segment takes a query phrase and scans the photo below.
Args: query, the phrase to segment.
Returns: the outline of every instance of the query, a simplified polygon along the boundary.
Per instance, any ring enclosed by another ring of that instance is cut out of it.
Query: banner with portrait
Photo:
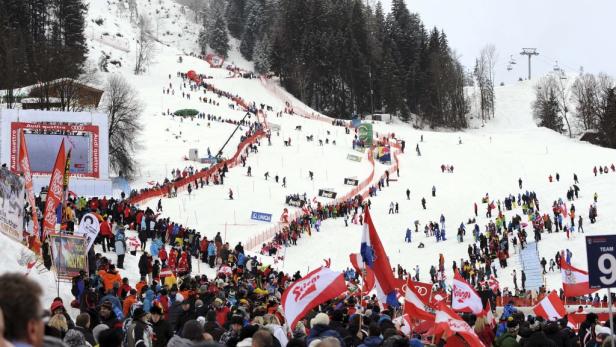
[[[66,235],[53,233],[48,235],[49,239],[50,249],[52,257],[52,262],[56,270],[58,279],[71,279],[75,276],[79,275],[80,271],[88,272],[88,264],[87,251],[88,241],[84,236]]]

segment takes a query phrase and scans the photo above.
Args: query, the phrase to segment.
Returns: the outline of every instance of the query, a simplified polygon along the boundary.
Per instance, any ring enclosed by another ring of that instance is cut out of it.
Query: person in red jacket
[[[220,326],[224,326],[227,320],[228,312],[229,314],[230,310],[228,307],[224,306],[222,301],[219,297],[214,300],[214,306],[216,314],[216,320]]]
[[[161,247],[159,251],[158,256],[162,263],[162,265],[161,267],[163,268],[167,266],[167,258],[168,260],[167,252],[164,246],[162,247]]]
[[[177,269],[178,273],[179,276],[183,276],[187,274],[188,274],[189,270],[188,264],[187,253],[183,252],[178,263]]]
[[[172,271],[175,271],[177,266],[177,255],[178,257],[177,250],[174,248],[173,247],[169,253],[168,266]]]
[[[111,229],[111,225],[108,219],[104,219],[102,223],[100,225],[100,229],[99,233],[101,237],[103,252],[107,252],[108,247],[111,251],[111,247],[113,236],[113,234]]]
[[[208,243],[207,237],[204,237],[200,242],[200,247],[201,261],[206,262],[207,262],[207,253]]]

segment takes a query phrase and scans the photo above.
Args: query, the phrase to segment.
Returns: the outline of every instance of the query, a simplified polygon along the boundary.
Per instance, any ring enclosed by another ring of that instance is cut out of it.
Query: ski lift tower
[[[527,55],[528,57],[528,80],[532,79],[531,78],[531,60],[532,56],[540,55],[539,54],[536,48],[523,48],[521,53],[519,54],[522,55]]]

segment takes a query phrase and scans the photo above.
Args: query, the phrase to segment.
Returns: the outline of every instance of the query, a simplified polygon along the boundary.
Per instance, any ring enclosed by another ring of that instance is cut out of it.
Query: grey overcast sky
[[[578,73],[581,65],[585,71],[594,73],[605,72],[616,77],[616,0],[512,0],[508,1],[494,0],[405,0],[410,11],[419,14],[425,25],[429,28],[436,26],[443,29],[448,37],[450,45],[461,57],[462,63],[467,67],[472,67],[476,56],[485,44],[492,43],[496,46],[499,56],[496,74],[496,82],[508,82],[527,75],[527,58],[519,55],[523,47],[537,48],[540,55],[532,58],[533,77],[553,69],[556,60],[569,73]],[[512,71],[507,71],[506,66],[512,54],[517,63]],[[391,0],[382,0],[385,11],[390,12]]]

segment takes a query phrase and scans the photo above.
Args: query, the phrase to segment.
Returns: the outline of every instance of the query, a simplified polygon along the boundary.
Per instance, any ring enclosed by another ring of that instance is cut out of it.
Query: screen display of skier
[[[53,167],[62,139],[65,139],[65,147],[71,150],[70,165],[70,172],[76,174],[86,174],[92,172],[91,151],[91,136],[87,133],[76,135],[66,135],[25,133],[26,141],[30,155],[31,170],[34,172],[50,172]]]

